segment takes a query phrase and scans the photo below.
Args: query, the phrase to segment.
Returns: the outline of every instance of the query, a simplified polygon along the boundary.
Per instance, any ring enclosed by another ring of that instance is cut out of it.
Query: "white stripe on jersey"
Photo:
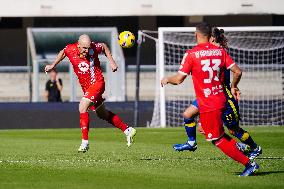
[[[94,63],[94,59],[92,58],[90,58],[90,70],[91,82],[90,80],[91,84],[94,84],[95,80],[95,72]]]

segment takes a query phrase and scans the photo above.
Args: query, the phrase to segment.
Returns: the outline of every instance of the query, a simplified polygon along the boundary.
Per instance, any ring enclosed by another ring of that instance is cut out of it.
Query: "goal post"
[[[284,27],[219,27],[224,29],[229,45],[229,53],[235,62],[240,66],[243,71],[243,76],[239,86],[242,91],[242,95],[240,103],[241,125],[284,125]],[[181,85],[175,86],[168,85],[163,88],[159,85],[155,86],[159,89],[156,95],[155,104],[152,121],[150,127],[173,127],[183,125],[182,113],[190,104],[195,98],[195,94],[192,83],[188,77]],[[163,27],[158,29],[158,60],[156,64],[156,69],[159,70],[159,81],[165,76],[175,74],[178,70],[179,65],[186,50],[190,49],[196,45],[195,35],[194,37],[195,27]]]
[[[98,55],[102,64],[101,65],[105,73],[104,75],[107,79],[106,86],[106,92],[105,96],[107,101],[125,101],[126,97],[125,65],[125,60],[122,49],[117,42],[118,34],[117,28],[111,27],[106,28],[27,28],[27,47],[28,49],[27,60],[32,69],[32,88],[32,101],[35,102],[43,101],[42,91],[44,90],[44,82],[47,78],[44,73],[43,67],[48,63],[52,63],[56,57],[57,53],[67,45],[67,44],[76,42],[81,34],[88,34],[93,41],[106,43],[109,47],[114,58],[119,68],[117,72],[113,74],[106,57],[102,55]],[[58,66],[61,76],[64,75],[63,88],[63,100],[74,101],[79,101],[82,95],[76,76],[73,72],[73,68],[66,57]]]
[[[164,54],[164,39],[163,30],[159,29],[158,32],[158,48],[159,56],[158,60],[159,76],[159,80],[160,82],[165,75],[165,71]],[[161,86],[159,95],[160,99],[160,125],[162,128],[166,127],[166,109],[165,104],[166,106],[165,93],[165,88]]]

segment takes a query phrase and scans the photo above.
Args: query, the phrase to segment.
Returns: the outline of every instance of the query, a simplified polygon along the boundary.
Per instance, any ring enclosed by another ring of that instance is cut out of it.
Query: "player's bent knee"
[[[83,106],[79,105],[79,111],[80,113],[84,113],[87,112],[88,106],[87,108]]]
[[[222,137],[223,139],[223,136],[219,138],[211,141],[213,145],[216,145],[217,142],[221,140]]]
[[[189,118],[187,113],[185,112],[184,111],[182,115],[184,119]]]
[[[219,144],[225,139],[223,138],[230,139],[230,137],[226,134],[223,135],[217,139],[211,141],[213,145],[218,146],[218,144]]]
[[[182,115],[184,119],[190,119],[194,117],[192,114],[185,112],[184,111]]]
[[[79,104],[79,112],[82,113],[87,112],[88,109],[91,103],[91,101],[84,99],[82,99]]]
[[[87,109],[81,108],[79,106],[79,113],[83,113],[87,112]]]
[[[236,126],[228,128],[229,133],[234,136],[237,137],[238,137],[239,133],[242,133],[242,129],[238,126]]]
[[[228,129],[230,134],[235,136],[236,134],[236,132],[234,130]]]
[[[80,113],[84,113],[87,112],[88,108],[88,106],[86,106],[80,103],[79,106],[79,111]]]
[[[198,109],[191,108],[190,111],[188,108],[187,110],[183,112],[182,116],[184,117],[182,118],[192,119],[190,118],[194,119],[198,114]]]

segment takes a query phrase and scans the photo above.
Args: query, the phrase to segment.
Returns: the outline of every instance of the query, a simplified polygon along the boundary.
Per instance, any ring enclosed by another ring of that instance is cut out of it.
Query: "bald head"
[[[91,44],[91,40],[89,36],[85,34],[84,34],[80,36],[78,42],[78,48],[81,54],[81,55],[86,56],[87,56],[89,48],[90,48]]]
[[[81,44],[90,44],[91,43],[91,39],[90,38],[87,34],[84,34],[80,36],[78,42]]]

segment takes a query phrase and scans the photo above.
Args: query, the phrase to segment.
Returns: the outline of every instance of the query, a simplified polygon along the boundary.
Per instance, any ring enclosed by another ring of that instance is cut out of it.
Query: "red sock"
[[[117,116],[117,115],[110,111],[108,111],[109,115],[108,119],[107,120],[108,122],[117,128],[121,129],[123,132],[129,127]]]
[[[89,123],[89,116],[88,112],[84,112],[86,113],[80,113],[80,125],[82,133],[82,139],[84,140],[88,140]]]
[[[236,146],[236,141],[229,136],[225,134],[224,136],[215,142],[215,145],[220,149],[228,156],[242,164],[246,166],[249,161],[250,161],[248,157],[247,157],[241,152],[240,152]]]

